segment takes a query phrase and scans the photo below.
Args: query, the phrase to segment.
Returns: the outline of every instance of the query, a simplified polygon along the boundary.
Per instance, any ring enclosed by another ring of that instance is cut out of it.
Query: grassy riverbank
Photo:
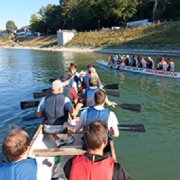
[[[102,29],[101,31],[83,32],[77,34],[65,47],[91,47],[95,48],[100,47],[115,47],[113,48],[119,47],[128,49],[129,48],[153,49],[159,48],[162,49],[180,49],[180,40],[179,36],[180,32],[180,23],[167,23],[163,24],[156,24],[148,26],[143,27],[129,28],[123,28],[119,30],[113,31],[109,29]],[[13,46],[19,46],[42,47],[52,47],[57,48],[57,39],[56,35],[54,36],[37,37],[21,38],[16,40],[15,42],[10,40],[0,39],[0,46],[8,45]]]

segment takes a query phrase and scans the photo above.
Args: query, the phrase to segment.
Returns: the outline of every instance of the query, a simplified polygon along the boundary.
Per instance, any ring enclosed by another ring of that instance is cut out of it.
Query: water
[[[143,123],[146,128],[146,133],[121,132],[120,137],[115,139],[116,152],[118,160],[136,180],[154,180],[158,179],[169,180],[174,180],[179,179],[180,155],[180,117],[179,113],[180,105],[180,79],[175,79],[136,74],[128,72],[121,72],[97,66],[97,70],[101,79],[104,84],[119,82],[120,86],[120,98],[109,97],[110,99],[120,103],[138,103],[142,105],[142,111],[139,113],[123,110],[118,107],[114,109],[120,123]],[[107,55],[103,54],[89,53],[57,52],[34,51],[28,50],[12,50],[0,49],[0,98],[1,102],[0,109],[0,147],[4,138],[10,129],[14,126],[19,126],[25,128],[32,137],[41,121],[36,119],[30,120],[23,120],[23,117],[28,117],[35,112],[35,109],[20,110],[19,102],[33,100],[33,92],[39,91],[44,88],[50,87],[49,78],[54,78],[59,76],[60,69],[67,69],[70,63],[73,62],[78,65],[78,70],[84,70],[89,63],[95,63],[95,59],[107,59]],[[175,58],[176,64],[176,68],[180,71],[180,59]],[[0,148],[0,160],[4,159]]]

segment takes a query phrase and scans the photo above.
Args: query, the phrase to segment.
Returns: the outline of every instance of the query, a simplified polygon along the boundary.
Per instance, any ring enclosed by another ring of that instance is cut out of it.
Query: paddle
[[[121,107],[122,109],[134,111],[139,112],[141,111],[141,105],[139,104],[117,104],[117,107]]]
[[[118,127],[119,130],[122,131],[140,132],[145,132],[145,128],[143,124],[119,124]],[[67,128],[62,125],[47,125],[45,126],[44,127],[44,132],[50,134],[66,134],[68,130],[67,129]],[[79,133],[83,133],[83,131],[79,131],[81,132],[77,132]]]
[[[122,109],[134,111],[139,112],[141,111],[141,105],[139,104],[118,104],[117,107],[121,107]],[[38,106],[39,102],[40,101],[22,101],[24,102],[20,102],[20,105],[21,109],[25,109],[32,108]]]
[[[40,101],[32,101],[26,102],[28,101],[22,101],[24,102],[20,102],[20,105],[21,109],[33,108],[34,107],[38,106],[39,102]]]
[[[36,99],[37,98],[41,98],[48,95],[50,91],[47,89],[43,89],[43,92],[37,92],[33,93],[33,97]],[[106,91],[107,94],[112,96],[119,97],[120,95],[121,94],[117,91],[113,91],[107,90]]]
[[[105,89],[119,89],[119,84],[117,83],[113,84],[109,84],[102,87]],[[56,80],[57,79],[51,78],[50,77],[49,82],[52,82]]]

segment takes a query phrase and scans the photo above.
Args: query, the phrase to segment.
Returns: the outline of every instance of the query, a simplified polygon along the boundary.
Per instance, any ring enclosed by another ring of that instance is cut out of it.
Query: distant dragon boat
[[[138,73],[150,75],[153,75],[167,77],[176,78],[180,78],[180,72],[173,72],[169,71],[157,70],[153,69],[143,68],[128,66],[124,66],[124,65],[122,66],[118,64],[116,64],[108,63],[107,61],[103,60],[96,60],[97,64],[98,64],[114,69],[118,70],[127,71]]]

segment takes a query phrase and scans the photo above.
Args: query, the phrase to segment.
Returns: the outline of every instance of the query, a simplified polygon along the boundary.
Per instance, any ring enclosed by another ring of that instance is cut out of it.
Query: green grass
[[[158,45],[159,47],[163,47],[169,45],[172,47],[180,47],[180,23],[166,23],[162,24],[154,24],[149,26],[130,28],[122,28],[119,30],[113,31],[110,29],[102,29],[101,31],[81,32],[76,35],[70,42],[66,44],[66,46],[87,47],[117,47],[122,45],[135,46],[140,45],[152,47]],[[13,45],[17,44],[21,46],[42,47],[57,47],[57,36],[38,37],[23,38],[16,40],[16,43],[12,41],[7,39],[0,39],[0,45]]]
[[[156,44],[157,45],[178,44],[180,44],[180,24],[156,24],[152,25],[143,27],[127,28],[123,28],[117,31],[113,31],[109,29],[104,29],[100,31],[92,32],[79,33],[66,45],[71,46],[86,46],[107,47],[111,46],[128,45],[133,45],[131,44],[138,45],[136,44],[152,45]]]

